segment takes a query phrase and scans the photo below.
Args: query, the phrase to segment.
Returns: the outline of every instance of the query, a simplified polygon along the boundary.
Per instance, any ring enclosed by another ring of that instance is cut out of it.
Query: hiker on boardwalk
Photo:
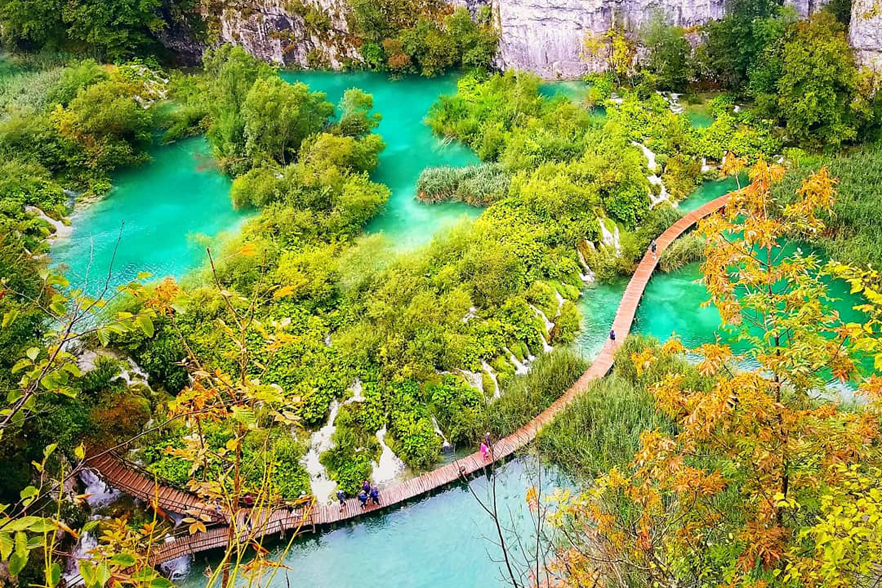
[[[336,494],[338,500],[340,505],[340,512],[343,512],[345,506],[346,500],[346,494],[342,490],[338,490]]]
[[[379,495],[379,491],[377,487],[373,486],[370,491],[370,498],[373,505],[380,506]]]
[[[651,242],[650,247],[653,258],[653,259],[657,259],[657,245],[656,240],[653,239]]]
[[[361,504],[362,509],[366,508],[367,503],[368,499],[368,495],[363,489],[357,496],[358,499]]]
[[[486,444],[488,448],[492,448],[491,437],[490,432],[489,431],[485,433],[484,443]]]
[[[480,451],[482,455],[484,460],[487,461],[489,458],[489,448],[486,443],[482,441],[480,448]]]
[[[362,491],[367,495],[369,495],[371,490],[371,485],[370,481],[366,479],[363,483],[362,486]]]
[[[243,503],[246,508],[253,508],[254,504],[254,500],[250,493],[246,493],[242,500]]]
[[[611,330],[609,336],[609,337],[611,341],[615,341],[616,339],[616,334],[614,330]]]

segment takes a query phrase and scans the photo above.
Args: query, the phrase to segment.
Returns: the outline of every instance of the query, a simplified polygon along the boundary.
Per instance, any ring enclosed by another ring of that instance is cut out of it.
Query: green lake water
[[[236,230],[250,213],[232,210],[229,195],[230,181],[214,165],[206,139],[193,138],[168,146],[156,146],[151,152],[153,160],[142,167],[124,170],[113,176],[113,190],[102,199],[72,215],[73,235],[57,242],[52,249],[53,261],[67,268],[66,274],[76,287],[88,282],[87,291],[98,292],[108,271],[121,226],[125,223],[113,266],[112,287],[130,281],[141,271],[147,271],[157,278],[169,275],[178,278],[202,263],[206,255],[198,235],[213,237],[223,232]],[[462,144],[439,141],[422,121],[438,95],[456,92],[456,76],[450,75],[433,79],[411,78],[395,81],[380,74],[301,72],[281,74],[289,81],[300,80],[325,93],[336,104],[347,88],[358,87],[372,94],[383,120],[377,129],[387,144],[372,178],[389,186],[392,194],[384,210],[368,224],[367,232],[381,232],[398,248],[412,247],[429,241],[434,234],[464,217],[476,218],[482,210],[462,203],[423,204],[415,199],[417,177],[424,167],[440,165],[463,166],[478,162],[478,158]]]
[[[386,184],[390,188],[391,194],[385,209],[369,223],[366,230],[370,233],[382,232],[392,244],[400,248],[407,248],[428,242],[434,234],[464,217],[476,218],[482,209],[456,202],[428,204],[416,200],[416,182],[423,168],[434,166],[463,166],[479,163],[477,156],[461,143],[441,141],[424,122],[429,109],[439,95],[455,93],[457,76],[453,74],[431,79],[414,77],[392,80],[382,74],[366,72],[345,73],[333,72],[290,72],[281,74],[284,80],[305,82],[311,89],[325,92],[331,102],[337,104],[347,88],[360,88],[374,97],[374,110],[382,115],[382,121],[375,131],[383,137],[387,147],[379,156],[379,165],[372,175],[373,180]]]
[[[113,176],[113,189],[104,198],[75,212],[71,218],[73,231],[69,237],[59,240],[52,248],[52,261],[67,268],[65,272],[74,287],[84,286],[89,293],[100,292],[113,258],[112,287],[133,280],[140,271],[147,271],[157,278],[169,275],[179,277],[205,260],[204,244],[200,243],[199,235],[213,237],[224,231],[236,230],[249,214],[233,210],[229,196],[230,182],[216,167],[207,141],[199,137],[152,149],[152,162],[141,167],[122,171]]]
[[[500,569],[490,558],[498,558],[500,552],[489,538],[494,537],[495,531],[491,520],[478,504],[464,485],[458,484],[422,500],[316,535],[297,539],[284,560],[290,568],[287,580],[282,569],[268,586],[275,588],[295,586],[302,588],[461,588],[500,588],[510,585],[501,580]],[[495,474],[499,513],[504,513],[503,522],[522,533],[522,539],[528,539],[531,522],[525,499],[527,487],[535,482],[535,467],[529,458],[519,458],[500,467]],[[180,583],[182,588],[203,588],[206,556],[199,554],[187,579]],[[569,487],[573,484],[559,474],[546,469],[542,472],[544,488]],[[481,500],[488,500],[488,478],[480,477],[470,483]],[[215,558],[209,562],[215,568]]]

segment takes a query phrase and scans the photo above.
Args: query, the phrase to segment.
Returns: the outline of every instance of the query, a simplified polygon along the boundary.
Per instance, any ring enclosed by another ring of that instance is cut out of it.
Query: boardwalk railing
[[[538,431],[586,389],[592,380],[605,376],[611,370],[616,349],[630,332],[640,300],[662,253],[675,239],[688,230],[700,220],[724,207],[730,196],[724,195],[681,217],[656,240],[657,252],[645,254],[631,278],[618,308],[612,327],[617,336],[617,340],[608,340],[591,365],[576,383],[546,409],[517,431],[493,444],[492,461],[505,459],[534,440]],[[246,515],[240,510],[236,526],[240,534],[237,538],[240,542],[252,541],[255,535],[268,536],[291,530],[327,525],[356,518],[364,514],[404,502],[450,484],[483,469],[488,463],[478,451],[425,474],[384,489],[381,496],[382,505],[363,509],[356,499],[347,500],[342,508],[338,505],[316,505],[308,513],[280,509],[269,511],[268,515],[254,514],[250,530],[240,519]],[[228,546],[229,527],[223,526],[172,540],[156,548],[151,559],[155,565],[186,555]],[[154,481],[128,469],[110,455],[91,463],[113,486],[145,500],[153,500]],[[180,491],[159,486],[157,503],[164,509],[176,512],[175,504],[194,508],[198,502],[195,496]]]

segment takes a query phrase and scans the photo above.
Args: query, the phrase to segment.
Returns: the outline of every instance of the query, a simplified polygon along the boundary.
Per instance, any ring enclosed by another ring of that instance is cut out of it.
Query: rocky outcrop
[[[849,33],[849,40],[854,50],[857,60],[863,65],[874,70],[882,70],[882,13],[879,9],[878,0],[853,0],[852,4],[851,21]]]
[[[663,11],[672,23],[687,27],[701,24],[724,16],[726,0],[448,0],[454,5],[467,7],[473,13],[485,6],[490,7],[494,21],[501,35],[497,64],[501,69],[532,70],[547,79],[571,79],[604,68],[603,60],[584,54],[583,45],[587,35],[601,35],[616,25],[632,30],[638,28],[656,11]],[[348,61],[360,59],[356,39],[349,33],[347,20],[348,0],[247,0],[246,2],[228,3],[219,19],[220,41],[239,45],[264,60],[291,67],[341,69]],[[882,64],[882,15],[870,12],[877,0],[853,0],[850,39],[859,59],[866,65]],[[166,44],[180,52],[195,55],[201,47],[183,40],[187,36],[168,30]],[[828,0],[785,0],[804,17],[821,8]]]
[[[531,70],[546,78],[576,78],[587,72],[599,70],[605,65],[599,60],[583,53],[583,43],[588,35],[601,35],[614,26],[621,25],[628,29],[637,28],[658,9],[667,14],[671,22],[683,26],[698,25],[723,16],[725,0],[454,0],[455,4],[469,6],[473,11],[476,4],[490,5],[497,25],[501,33],[498,64],[501,68]]]
[[[345,16],[348,4],[343,0],[254,0],[225,8],[221,20],[221,41],[242,46],[252,54],[266,61],[288,66],[307,68],[322,68],[341,69],[347,60],[360,58],[349,33]]]

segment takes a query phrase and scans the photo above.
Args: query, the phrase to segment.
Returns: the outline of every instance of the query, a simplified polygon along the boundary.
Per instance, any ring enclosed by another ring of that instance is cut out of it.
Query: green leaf
[[[111,563],[122,567],[129,567],[134,565],[136,560],[134,556],[128,553],[120,553],[113,556],[110,560]]]
[[[24,532],[20,531],[15,534],[15,554],[22,558],[27,559],[28,551],[28,540],[27,536]]]
[[[27,552],[23,557],[18,555],[17,553],[13,553],[9,559],[8,569],[11,576],[15,577],[22,571],[27,563]]]
[[[12,537],[9,533],[0,533],[0,557],[3,561],[7,561],[9,557],[13,550],[14,544]]]
[[[56,586],[59,584],[61,576],[61,566],[56,562],[51,565],[50,571],[50,586]]]
[[[2,323],[0,323],[0,328],[5,328],[14,322],[17,318],[19,314],[18,310],[12,309],[5,313],[2,320]]]
[[[13,520],[4,527],[4,531],[10,532],[21,531],[28,529],[34,524],[41,521],[41,517],[31,516],[25,516]]]
[[[174,584],[166,578],[162,577],[157,577],[151,581],[150,586],[152,588],[173,588]]]
[[[102,347],[106,347],[109,342],[109,336],[107,330],[102,328],[97,330],[96,334]]]
[[[44,458],[48,458],[55,450],[56,449],[58,444],[55,443],[48,445],[45,447],[43,452]]]
[[[39,355],[40,351],[40,349],[36,347],[32,347],[27,350],[26,355],[31,361],[35,361]]]
[[[28,506],[40,492],[35,486],[29,486],[20,491],[20,497],[23,502],[23,506]]]
[[[74,453],[77,459],[82,461],[85,457],[85,449],[83,443],[82,443],[74,449]]]
[[[32,365],[32,361],[28,359],[23,358],[17,362],[11,369],[11,373],[15,373],[31,366]]]
[[[143,332],[148,338],[152,338],[154,334],[154,326],[152,321],[149,316],[143,315],[139,315],[136,319],[136,324],[140,327]]]

